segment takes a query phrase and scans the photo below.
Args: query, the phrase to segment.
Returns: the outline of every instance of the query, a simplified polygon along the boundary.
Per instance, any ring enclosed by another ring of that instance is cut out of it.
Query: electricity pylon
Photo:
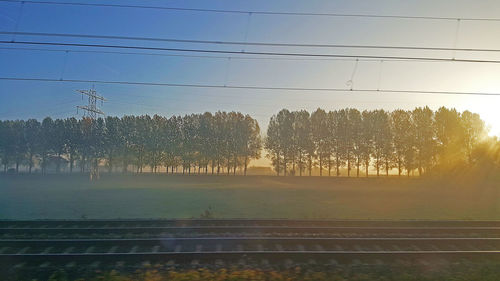
[[[92,120],[96,120],[98,115],[105,115],[97,106],[97,100],[100,100],[102,105],[102,101],[103,102],[107,100],[103,97],[96,94],[98,93],[93,88],[89,90],[77,90],[77,92],[81,93],[83,99],[83,95],[89,96],[88,97],[88,105],[82,106],[77,106],[77,110],[80,109],[84,111],[84,116],[85,114]]]
[[[91,90],[76,90],[83,96],[88,96],[88,105],[77,106],[77,114],[79,109],[84,110],[84,117],[88,118],[90,122],[90,132],[91,136],[96,133],[96,126],[95,122],[99,115],[106,115],[97,106],[97,101],[100,100],[102,106],[102,103],[107,100],[103,97],[98,95],[93,86]],[[99,179],[98,159],[97,155],[93,155],[90,161],[90,180],[95,180]],[[98,149],[97,147],[98,143],[89,143],[88,145],[93,146],[94,152]],[[90,137],[91,141],[95,141],[94,137]]]

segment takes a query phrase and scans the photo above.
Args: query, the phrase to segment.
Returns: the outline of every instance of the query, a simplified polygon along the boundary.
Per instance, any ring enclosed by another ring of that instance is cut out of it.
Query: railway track
[[[69,270],[87,268],[113,269],[118,267],[137,268],[154,265],[166,267],[221,266],[233,265],[259,267],[286,266],[307,264],[333,266],[410,264],[414,265],[431,263],[474,262],[488,260],[500,260],[500,222],[434,221],[313,221],[281,220],[97,220],[62,221],[50,220],[46,221],[0,221],[0,262],[2,274],[6,276],[21,272],[45,271],[63,268]]]
[[[193,237],[204,236],[234,236],[310,236],[319,237],[323,236],[352,237],[423,237],[439,237],[445,235],[449,237],[500,237],[500,222],[475,221],[471,222],[447,221],[440,222],[434,221],[356,221],[284,220],[110,220],[86,220],[74,221],[42,220],[40,221],[0,221],[0,239],[19,238],[45,238],[49,237],[70,238],[100,237],[104,238],[123,237],[131,238],[136,237],[143,238],[189,236]]]

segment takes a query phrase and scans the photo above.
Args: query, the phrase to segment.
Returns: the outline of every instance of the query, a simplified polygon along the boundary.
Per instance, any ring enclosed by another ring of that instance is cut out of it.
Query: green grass
[[[500,219],[500,193],[495,180],[487,180],[396,178],[355,178],[247,176],[201,176],[141,175],[118,175],[108,176],[104,174],[101,180],[92,183],[82,175],[51,175],[43,177],[39,175],[0,176],[0,219],[61,219],[84,218],[94,219],[117,218],[186,218],[199,217],[210,205],[216,218],[296,218],[319,219],[471,219]]]

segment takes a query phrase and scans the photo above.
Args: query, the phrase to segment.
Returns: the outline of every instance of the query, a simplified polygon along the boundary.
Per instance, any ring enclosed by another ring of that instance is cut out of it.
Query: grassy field
[[[342,178],[250,176],[188,176],[150,175],[104,175],[100,181],[90,183],[87,178],[79,175],[51,175],[43,177],[39,175],[0,176],[0,219],[59,219],[82,218],[94,219],[113,218],[195,218],[211,206],[215,218],[287,218],[346,219],[500,219],[500,188],[495,180],[484,181],[456,179],[382,178]]]

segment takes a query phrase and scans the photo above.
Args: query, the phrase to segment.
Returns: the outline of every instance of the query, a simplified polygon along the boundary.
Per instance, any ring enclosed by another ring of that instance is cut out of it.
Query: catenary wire
[[[468,92],[444,91],[412,90],[380,89],[357,89],[335,88],[319,88],[297,87],[281,87],[259,86],[231,85],[205,84],[191,84],[173,83],[151,82],[127,81],[98,80],[86,79],[63,79],[41,78],[17,77],[7,77],[1,76],[0,80],[9,81],[27,81],[50,82],[90,83],[103,84],[137,85],[144,86],[184,87],[199,88],[237,89],[240,90],[262,90],[295,91],[327,92],[369,92],[392,93],[424,94],[453,95],[467,95],[490,96],[500,96],[500,93]]]
[[[209,49],[198,49],[176,48],[153,47],[109,44],[91,44],[75,43],[53,42],[21,41],[10,41],[2,40],[0,43],[7,44],[43,45],[52,46],[90,47],[97,48],[135,49],[144,50],[183,52],[200,53],[227,54],[250,55],[280,56],[303,57],[330,58],[351,58],[366,59],[389,60],[410,60],[431,61],[454,62],[481,63],[500,63],[500,60],[464,59],[449,58],[405,56],[390,56],[368,55],[357,55],[335,54],[318,53],[272,52],[242,51],[217,50]]]
[[[336,17],[359,18],[388,19],[402,19],[425,20],[455,21],[459,19],[465,21],[486,21],[499,22],[500,18],[474,17],[450,17],[428,16],[393,15],[385,14],[362,14],[324,13],[302,12],[280,11],[247,10],[212,9],[204,8],[189,8],[177,7],[157,6],[135,5],[100,3],[69,2],[55,1],[39,1],[25,0],[21,1],[17,0],[0,0],[0,2],[21,3],[48,5],[62,5],[81,6],[98,7],[121,8],[149,9],[156,10],[178,11],[191,12],[219,13],[240,14],[249,15],[247,14],[277,16],[302,16],[325,17]]]
[[[155,53],[147,52],[129,52],[115,51],[93,50],[58,49],[39,48],[19,47],[0,47],[0,50],[9,50],[32,51],[62,52],[77,53],[90,53],[107,54],[130,55],[160,56],[163,57],[175,57],[198,58],[220,59],[243,60],[277,60],[300,61],[356,61],[356,59],[360,61],[380,62],[380,59],[368,59],[348,58],[297,58],[289,57],[291,58],[283,57],[247,56],[243,57],[239,56],[232,56],[198,55],[176,54]],[[396,60],[386,59],[385,61],[419,61],[417,60],[401,60],[403,59]]]
[[[204,44],[226,45],[249,46],[287,47],[327,48],[339,48],[362,49],[381,49],[404,50],[440,51],[478,52],[500,52],[500,49],[467,48],[445,47],[431,47],[409,46],[372,45],[335,44],[316,44],[294,43],[257,42],[230,41],[214,40],[205,40],[185,39],[169,38],[147,37],[125,36],[106,35],[86,34],[53,33],[33,32],[0,31],[0,34],[11,35],[53,37],[80,38],[102,39],[121,40],[146,41],[181,43]]]

